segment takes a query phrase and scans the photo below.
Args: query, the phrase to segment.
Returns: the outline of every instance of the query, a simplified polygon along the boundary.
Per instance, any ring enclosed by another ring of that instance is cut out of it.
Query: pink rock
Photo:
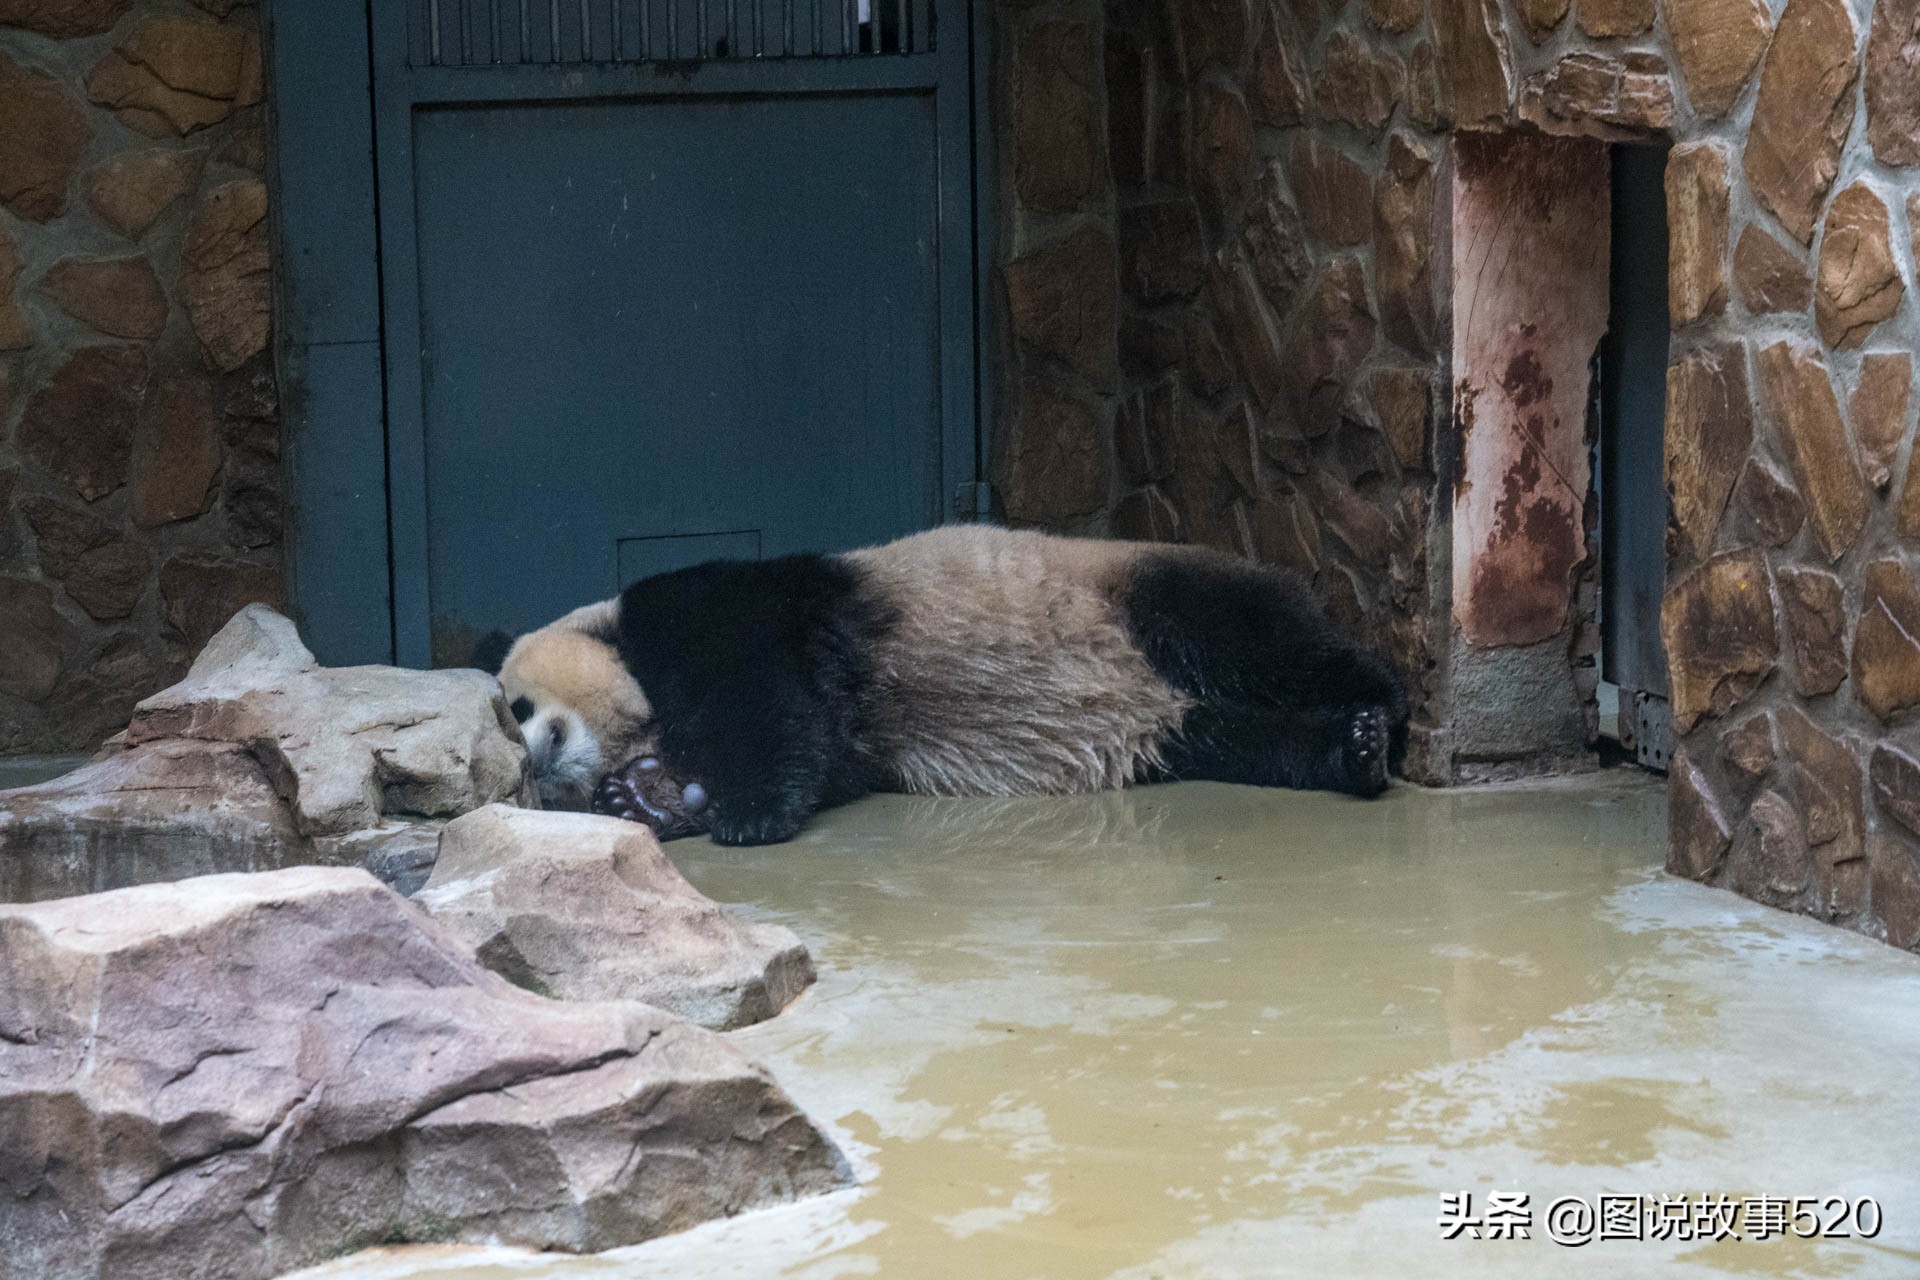
[[[687,883],[646,827],[608,817],[489,805],[446,826],[433,875],[415,901],[474,948],[487,966],[527,989],[570,1000],[641,1000],[718,1031],[772,1018],[814,980],[813,964],[800,940],[786,928],[742,921]]]
[[[764,1072],[721,1038],[654,1008],[632,1003],[560,1004],[519,989],[484,969],[463,944],[362,870],[300,868],[257,875],[226,875],[0,910],[0,1190],[0,1252],[13,1274],[55,1280],[138,1275],[143,1280],[203,1278],[213,1257],[223,1280],[264,1278],[374,1243],[448,1239],[580,1251],[619,1247],[741,1210],[835,1189],[850,1182],[845,1159]]]

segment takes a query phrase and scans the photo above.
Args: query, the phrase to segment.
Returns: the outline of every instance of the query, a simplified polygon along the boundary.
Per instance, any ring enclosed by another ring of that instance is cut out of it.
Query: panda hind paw
[[[1370,706],[1358,708],[1348,718],[1342,743],[1342,757],[1351,791],[1356,794],[1366,796],[1378,795],[1388,787],[1389,778],[1390,721],[1384,709]]]

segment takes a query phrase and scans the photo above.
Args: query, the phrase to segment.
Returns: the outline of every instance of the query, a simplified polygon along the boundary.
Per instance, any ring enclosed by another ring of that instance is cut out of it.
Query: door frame
[[[421,107],[545,101],[634,100],[963,87],[936,97],[940,232],[957,229],[964,243],[937,246],[942,492],[954,498],[946,516],[969,516],[983,471],[993,228],[987,4],[967,0],[966,41],[944,41],[933,68],[884,55],[834,59],[720,60],[702,64],[567,64],[486,68],[483,82],[462,68],[407,67],[407,8],[397,0],[376,10],[373,0],[270,0],[265,13],[274,137],[276,325],[288,488],[288,595],[310,645],[323,662],[428,665],[430,654],[427,485],[411,128],[392,127]]]

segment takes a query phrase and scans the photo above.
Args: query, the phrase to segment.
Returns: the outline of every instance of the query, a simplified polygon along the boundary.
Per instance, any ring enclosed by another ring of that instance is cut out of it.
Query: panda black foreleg
[[[785,731],[785,726],[761,723],[749,729],[737,723],[714,725],[700,717],[670,729],[663,735],[661,755],[670,769],[683,776],[699,778],[707,798],[702,824],[717,843],[728,845],[755,845],[781,842],[793,838],[821,804],[825,790],[824,744],[807,741],[815,735]]]
[[[1395,753],[1394,728],[1391,708],[1369,704],[1285,709],[1260,704],[1207,700],[1192,707],[1165,753],[1165,776],[1170,780],[1209,780],[1251,785],[1334,791],[1364,797],[1376,796],[1386,790]]]
[[[661,841],[709,832],[718,843],[736,845],[777,843],[792,838],[825,799],[805,763],[761,761],[764,772],[753,774],[722,769],[718,802],[706,783],[689,779],[657,754],[639,757],[605,777],[596,788],[592,803],[593,811],[648,826]]]
[[[783,762],[769,761],[766,772],[756,777],[739,774],[720,784],[714,795],[710,833],[716,844],[746,846],[779,843],[792,839],[825,801],[825,773],[810,761],[789,759]]]
[[[622,658],[653,707],[661,763],[676,779],[699,782],[708,797],[703,816],[715,842],[733,845],[776,843],[793,837],[819,808],[859,794],[868,775],[859,745],[868,645],[882,620],[854,569],[830,557],[807,555],[748,562],[713,562],[641,580],[622,593],[619,646]]]
[[[865,794],[869,774],[857,745],[856,707],[852,698],[837,688],[813,683],[760,679],[727,688],[693,712],[663,726],[660,756],[676,776],[700,780],[706,794],[705,825],[715,842],[726,845],[776,844],[795,837],[815,811]]]

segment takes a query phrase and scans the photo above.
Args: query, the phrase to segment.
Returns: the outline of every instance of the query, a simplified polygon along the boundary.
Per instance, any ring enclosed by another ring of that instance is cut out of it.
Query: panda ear
[[[496,630],[484,636],[476,643],[470,661],[472,666],[498,677],[513,641],[504,631]]]

